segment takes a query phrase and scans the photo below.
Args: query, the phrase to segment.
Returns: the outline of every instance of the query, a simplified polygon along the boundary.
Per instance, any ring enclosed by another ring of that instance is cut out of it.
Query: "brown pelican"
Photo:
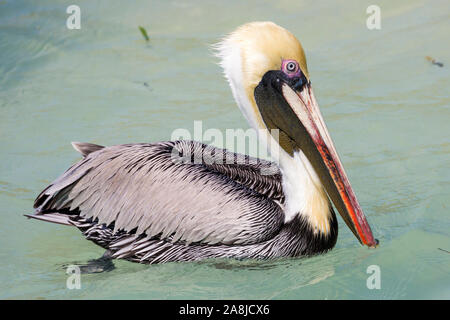
[[[300,43],[290,32],[271,22],[254,22],[243,25],[223,39],[216,47],[225,74],[237,104],[252,127],[259,130],[259,136],[276,160],[275,172],[263,175],[262,170],[274,166],[271,162],[240,155],[192,141],[181,141],[119,145],[107,147],[85,143],[73,143],[74,148],[84,156],[40,193],[34,204],[35,212],[27,217],[77,227],[87,239],[108,250],[105,257],[120,258],[142,263],[160,263],[174,261],[191,261],[209,258],[253,258],[260,259],[307,256],[324,252],[335,246],[338,230],[337,221],[331,201],[359,242],[373,248],[377,243],[349,182],[324,122],[312,90],[304,52]],[[190,161],[197,155],[206,152],[216,160],[243,158],[242,162],[200,161]],[[271,132],[278,132],[278,143]]]

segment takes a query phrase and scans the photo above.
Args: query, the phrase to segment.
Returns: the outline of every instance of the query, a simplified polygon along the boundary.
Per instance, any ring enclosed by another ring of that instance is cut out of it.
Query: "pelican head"
[[[297,215],[301,215],[307,219],[316,233],[326,237],[330,231],[329,218],[332,213],[330,199],[350,229],[362,244],[372,247],[376,245],[371,229],[353,191],[323,119],[313,92],[307,67],[305,54],[302,46],[295,36],[285,29],[271,22],[253,22],[241,26],[222,40],[216,47],[225,75],[229,82],[234,98],[250,125],[257,130],[266,132],[265,136],[260,134],[259,138],[266,140],[270,152],[278,162],[283,176],[283,190],[286,196],[284,207],[286,223]],[[276,140],[279,151],[274,150],[272,140]],[[277,138],[273,132],[277,132]]]

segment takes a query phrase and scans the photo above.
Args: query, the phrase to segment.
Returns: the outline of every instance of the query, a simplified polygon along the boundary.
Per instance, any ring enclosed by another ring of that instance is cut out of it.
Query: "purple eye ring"
[[[282,62],[281,70],[290,77],[299,76],[301,73],[298,63],[294,60],[288,59],[287,60],[283,59]]]

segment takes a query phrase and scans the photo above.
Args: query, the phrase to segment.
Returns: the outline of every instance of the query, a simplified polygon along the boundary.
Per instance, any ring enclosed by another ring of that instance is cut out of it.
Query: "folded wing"
[[[133,144],[113,146],[104,148],[84,146],[84,158],[70,168],[43,191],[35,201],[36,215],[52,214],[56,212],[69,212],[112,228],[115,232],[121,230],[135,235],[145,234],[149,237],[156,237],[173,241],[196,242],[208,244],[253,244],[272,238],[282,227],[284,216],[281,206],[283,199],[280,174],[277,167],[270,162],[233,153],[192,141],[177,141],[149,144]]]

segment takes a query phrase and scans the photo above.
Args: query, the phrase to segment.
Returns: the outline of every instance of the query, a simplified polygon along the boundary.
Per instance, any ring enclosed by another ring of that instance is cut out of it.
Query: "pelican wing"
[[[280,229],[284,220],[284,214],[280,206],[283,198],[280,173],[275,165],[270,162],[233,153],[192,141],[178,141],[149,144],[129,144],[100,148],[96,147],[84,153],[84,158],[70,168],[43,191],[35,201],[36,215],[55,212],[74,212],[83,217],[118,230],[176,241],[230,244],[248,244],[260,242],[273,237]],[[83,150],[89,150],[86,146]]]

